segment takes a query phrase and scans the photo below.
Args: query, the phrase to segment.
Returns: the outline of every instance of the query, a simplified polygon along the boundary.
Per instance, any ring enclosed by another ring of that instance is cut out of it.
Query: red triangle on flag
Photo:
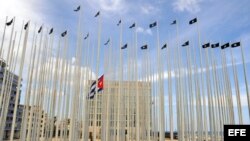
[[[102,75],[98,80],[98,89],[103,89],[104,85],[104,75]]]

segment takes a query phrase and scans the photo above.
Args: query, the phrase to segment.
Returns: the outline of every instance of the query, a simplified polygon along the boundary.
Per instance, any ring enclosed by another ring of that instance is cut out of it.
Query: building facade
[[[142,140],[147,138],[147,136],[150,136],[151,126],[151,92],[151,83],[147,82],[143,82],[125,81],[121,82],[115,81],[105,82],[103,91],[95,95],[94,99],[88,99],[87,104],[87,121],[88,127],[88,131],[87,138],[91,140],[94,136],[94,132],[96,132],[96,138],[103,140],[132,140],[136,138],[136,127],[137,109],[139,112],[139,133]],[[94,126],[94,121],[97,123]],[[138,94],[139,99],[136,98]]]
[[[2,120],[1,126],[5,126],[2,135],[3,133],[3,139],[8,139],[10,136],[12,123],[14,111],[15,103],[16,99],[18,99],[18,105],[20,101],[20,97],[16,97],[17,91],[18,79],[19,77],[13,73],[8,70],[6,63],[2,60],[0,62],[0,105],[1,103],[0,110],[0,115],[1,119],[0,123]],[[22,116],[22,106],[18,106],[17,115],[14,138],[19,138],[19,134],[21,126]],[[3,84],[4,79],[5,80],[4,85]]]

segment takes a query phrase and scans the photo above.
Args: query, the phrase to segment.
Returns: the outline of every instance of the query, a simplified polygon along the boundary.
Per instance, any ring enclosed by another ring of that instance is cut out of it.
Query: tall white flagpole
[[[21,57],[21,62],[19,70],[19,75],[17,76],[19,76],[18,80],[17,91],[15,103],[13,118],[12,122],[11,133],[10,140],[13,140],[14,134],[15,125],[16,121],[17,111],[19,99],[18,99],[20,95],[20,91],[21,85],[22,75],[24,63],[25,56],[27,44],[28,38],[29,28],[29,24],[30,24],[28,21],[28,26],[26,30],[23,44],[22,56]]]
[[[237,106],[238,116],[239,120],[239,124],[243,124],[243,119],[241,104],[241,99],[239,87],[237,75],[237,70],[235,65],[234,58],[232,51],[232,48],[230,48],[231,60],[233,72],[234,79],[235,89],[236,96]]]
[[[2,98],[4,97],[3,93],[6,88],[6,86],[8,85],[4,84],[8,82],[7,73],[7,69],[4,69],[4,74],[3,83],[1,87],[0,102],[0,109],[2,109],[1,105],[5,103]],[[6,66],[9,62],[10,63],[11,60],[10,59],[11,45],[14,31],[15,19],[14,17],[14,20],[12,24],[12,26],[10,38],[8,48],[7,55]],[[4,38],[5,34],[5,28],[4,31],[3,40],[1,45],[1,49],[3,49]],[[2,131],[5,129],[1,128],[0,129],[0,137],[2,137],[1,134],[2,136]],[[1,116],[0,119],[0,124],[3,124],[2,120],[3,116]],[[4,55],[3,56],[4,58]]]
[[[242,60],[243,64],[244,77],[245,81],[246,92],[247,96],[248,105],[249,119],[250,117],[250,98],[249,89],[247,73],[246,74],[247,70],[245,60],[243,48],[243,45],[240,45],[241,53]]]
[[[101,39],[101,17],[99,14],[98,18],[99,16],[98,21],[99,19],[98,24],[98,39],[97,52],[97,56],[96,60],[97,58],[96,67],[96,83],[98,82],[99,66],[100,53]],[[94,131],[94,141],[96,141],[97,123],[97,101],[98,97],[97,99],[98,95],[97,97],[98,93],[97,86],[96,84],[96,91],[95,89],[96,97],[94,99],[94,121],[93,125]]]
[[[118,106],[117,121],[117,139],[115,140],[122,140],[122,138],[120,136],[122,130],[120,128],[121,124],[122,126],[121,121],[121,115],[120,111],[122,103],[121,105],[121,102],[122,93],[124,93],[120,90],[122,89],[121,85],[123,84],[121,84],[123,80],[122,81],[123,77],[123,64],[122,57],[123,57],[122,53],[122,49],[120,49],[120,48],[122,45],[122,26],[123,22],[121,22],[119,26],[120,26],[120,38],[119,45],[120,54],[119,61],[120,59],[119,66],[119,79],[118,94]]]
[[[8,18],[8,16],[6,16],[6,18],[3,32],[2,40],[0,50],[0,56],[2,56],[3,48],[4,43],[5,39],[5,37],[6,25]]]

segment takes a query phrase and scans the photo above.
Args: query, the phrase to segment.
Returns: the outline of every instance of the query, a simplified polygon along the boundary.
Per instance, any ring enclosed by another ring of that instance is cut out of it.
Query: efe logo
[[[250,136],[250,125],[224,125],[224,141],[228,141],[240,139],[238,140],[242,141],[249,141],[250,139],[249,140]]]

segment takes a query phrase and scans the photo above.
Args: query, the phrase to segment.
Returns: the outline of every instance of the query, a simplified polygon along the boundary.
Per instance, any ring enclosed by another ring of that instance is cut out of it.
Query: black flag
[[[110,39],[108,39],[106,43],[103,45],[108,45],[108,44],[110,41]]]
[[[28,27],[29,23],[30,22],[27,22],[24,26],[25,31]]]
[[[216,48],[220,46],[219,43],[214,43],[216,44],[212,44],[211,47],[212,48]]]
[[[42,26],[41,26],[38,31],[39,34],[42,30]]]
[[[51,28],[49,34],[52,34],[53,32],[53,28]]]
[[[167,44],[164,44],[161,49],[163,49],[167,48]]]
[[[8,25],[6,26],[10,26],[13,22],[13,19],[5,24]]]
[[[242,44],[240,42],[236,42],[232,44],[231,45],[232,48],[238,47]]]
[[[202,45],[202,48],[206,48],[210,47],[210,43],[205,43],[207,44]]]
[[[189,41],[186,41],[182,46],[184,47],[189,45]]]
[[[122,49],[126,49],[127,48],[127,44],[125,44],[125,45],[120,48]]]
[[[117,25],[118,27],[121,23],[121,20],[119,20],[119,23],[118,21]]]
[[[94,17],[98,17],[100,15],[100,11],[98,11]]]
[[[197,22],[197,18],[195,18],[189,21],[190,26],[192,24],[193,24]]]
[[[230,46],[230,44],[229,43],[225,43],[225,44],[221,46],[221,49],[224,49]]]
[[[135,27],[135,23],[134,23],[128,28],[133,29],[131,28]]]
[[[85,41],[89,36],[89,33],[87,33],[87,34],[84,38]]]
[[[65,31],[60,35],[63,37],[67,34],[67,30]]]
[[[143,50],[147,49],[148,48],[147,44],[145,45],[144,45],[140,48]]]
[[[177,21],[175,20],[170,24],[173,25],[177,23]]]
[[[155,22],[151,24],[150,23],[149,28],[153,28],[153,27],[157,26],[157,22]]]
[[[78,6],[74,11],[76,12],[80,10],[80,6]]]

